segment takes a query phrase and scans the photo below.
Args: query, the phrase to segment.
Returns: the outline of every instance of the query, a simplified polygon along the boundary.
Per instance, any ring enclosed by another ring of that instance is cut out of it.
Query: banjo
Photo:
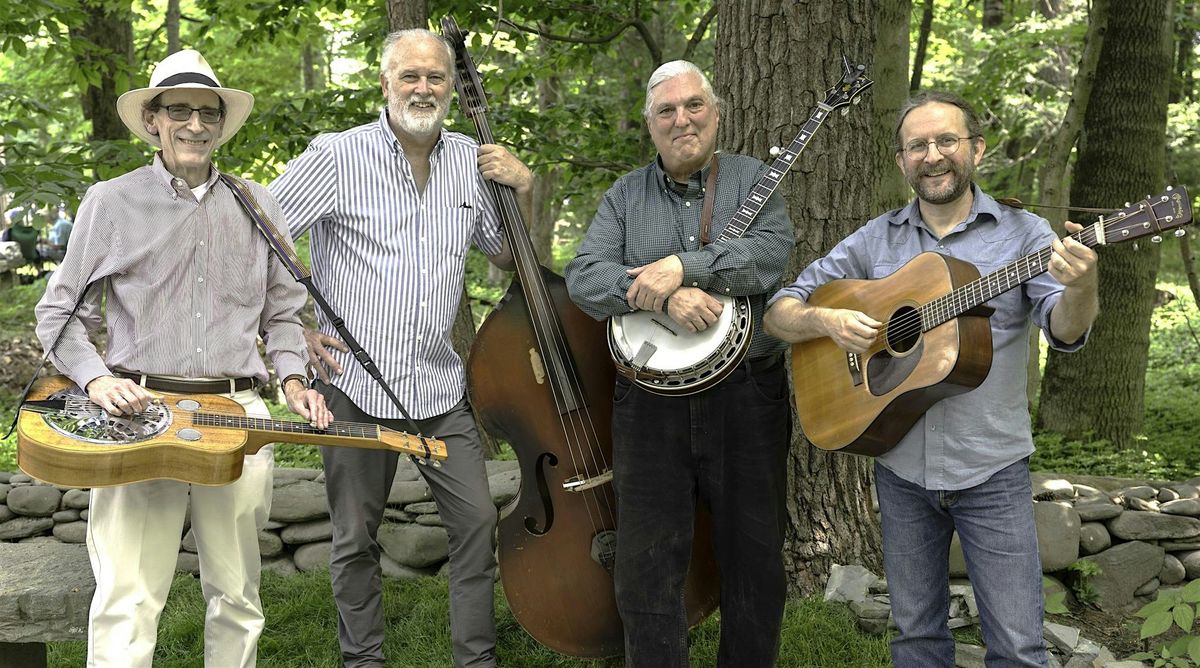
[[[612,317],[609,322],[608,342],[611,355],[620,373],[648,391],[659,395],[676,396],[698,393],[720,382],[743,360],[749,349],[753,333],[752,309],[748,298],[713,294],[723,306],[719,319],[703,331],[691,332],[663,312],[640,311]],[[800,132],[785,150],[771,149],[775,159],[715,241],[727,241],[744,234],[813,136],[833,110],[860,101],[860,94],[874,83],[863,76],[865,65],[852,65],[844,56],[842,78],[827,90],[825,100],[819,102]]]

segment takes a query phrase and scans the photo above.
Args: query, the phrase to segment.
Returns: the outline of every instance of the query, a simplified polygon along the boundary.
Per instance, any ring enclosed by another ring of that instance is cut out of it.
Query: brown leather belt
[[[119,370],[114,370],[112,375],[122,378],[128,378],[149,389],[182,394],[221,394],[232,393],[252,389],[257,386],[257,381],[254,377],[230,378],[220,380],[202,381],[181,380]]]

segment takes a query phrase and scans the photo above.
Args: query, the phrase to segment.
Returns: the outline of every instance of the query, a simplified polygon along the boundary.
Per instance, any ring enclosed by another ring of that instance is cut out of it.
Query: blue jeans
[[[782,551],[785,522],[786,457],[790,434],[790,407],[786,371],[781,361],[772,368],[753,371],[746,362],[719,385],[694,395],[665,397],[648,393],[619,377],[616,384],[613,421],[614,482],[618,507],[618,531],[615,579],[617,604],[625,629],[626,663],[627,668],[682,668],[688,665],[687,625],[683,603],[684,585],[690,559],[697,498],[711,510],[713,543],[720,574],[721,637],[717,665],[723,668],[770,668],[775,665],[786,593]]]
[[[956,491],[928,490],[902,479],[877,462],[875,466],[877,492],[881,511],[885,567],[893,615],[900,633],[891,641],[891,654],[896,668],[954,668],[954,644],[947,622],[949,602],[948,574],[949,548],[953,531],[957,530],[979,608],[988,668],[1015,666],[1048,666],[1041,627],[1045,608],[1027,458],[1006,467],[978,486]]]

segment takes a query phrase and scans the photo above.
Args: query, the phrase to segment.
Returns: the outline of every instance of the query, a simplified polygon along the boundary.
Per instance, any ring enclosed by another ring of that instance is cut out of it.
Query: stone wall
[[[318,469],[276,469],[270,519],[258,538],[264,569],[284,574],[328,568],[331,540],[331,526],[324,485],[324,473]],[[389,497],[384,522],[379,534],[385,576],[409,578],[437,573],[446,563],[449,542],[429,489],[412,460],[401,458]],[[40,484],[22,473],[0,473],[0,542],[42,543],[46,542],[85,543],[90,490]],[[514,497],[518,489],[519,472],[515,461],[490,461],[486,463],[493,500],[498,508]],[[194,536],[186,521],[180,547],[178,570],[199,573]]]

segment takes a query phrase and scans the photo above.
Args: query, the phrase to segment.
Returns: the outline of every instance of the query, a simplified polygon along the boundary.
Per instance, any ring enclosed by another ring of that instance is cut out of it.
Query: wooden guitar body
[[[209,394],[188,395],[163,393],[160,402],[151,408],[157,417],[150,426],[143,419],[105,418],[113,423],[128,426],[127,434],[141,428],[148,432],[123,442],[69,434],[51,425],[57,416],[35,405],[74,388],[73,382],[62,376],[40,378],[30,391],[27,406],[22,407],[18,421],[18,466],[28,475],[57,485],[77,487],[101,487],[155,479],[167,479],[202,485],[225,485],[240,478],[244,457],[275,441],[294,441],[323,445],[390,449],[423,457],[428,444],[430,460],[446,459],[444,443],[370,425],[334,422],[325,430],[317,430],[302,422],[247,417],[242,406],[230,398]],[[78,412],[99,420],[100,409],[80,395]]]
[[[794,345],[792,359],[797,410],[805,436],[818,448],[875,456],[890,450],[928,408],[943,398],[971,390],[983,382],[990,369],[992,352],[990,324],[986,315],[968,312],[922,333],[921,328],[898,324],[913,319],[916,308],[979,278],[977,269],[968,263],[933,252],[920,254],[889,277],[873,280],[835,280],[815,290],[807,303],[817,306],[858,310],[888,325],[888,336],[881,336],[866,354],[857,355],[843,351],[827,336]]]

